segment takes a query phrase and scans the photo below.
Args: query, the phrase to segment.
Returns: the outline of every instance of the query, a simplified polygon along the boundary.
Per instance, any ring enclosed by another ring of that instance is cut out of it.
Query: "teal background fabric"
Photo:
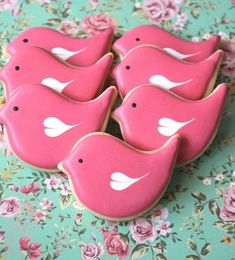
[[[217,82],[228,82],[229,89],[220,126],[216,138],[204,154],[198,159],[183,167],[176,169],[167,191],[159,203],[148,215],[129,222],[112,222],[98,219],[76,202],[65,175],[58,173],[54,174],[37,171],[18,160],[10,151],[2,133],[0,138],[0,259],[14,260],[29,259],[123,259],[196,260],[201,259],[212,260],[219,259],[230,260],[235,259],[235,139],[234,131],[235,127],[235,82],[230,75],[234,71],[223,63],[222,72],[228,77],[219,74]],[[117,37],[135,26],[152,23],[160,26],[185,39],[197,41],[208,38],[212,34],[220,34],[224,41],[235,40],[235,1],[223,0],[208,1],[184,0],[148,0],[142,1],[134,0],[126,1],[116,0],[110,1],[86,0],[72,1],[40,0],[1,0],[0,5],[0,65],[4,66],[8,59],[5,48],[10,41],[27,28],[34,26],[47,26],[78,37],[85,37],[90,33],[94,34],[98,31],[112,26]],[[117,126],[110,124],[109,131],[117,135]],[[3,103],[3,91],[1,90],[0,102]]]

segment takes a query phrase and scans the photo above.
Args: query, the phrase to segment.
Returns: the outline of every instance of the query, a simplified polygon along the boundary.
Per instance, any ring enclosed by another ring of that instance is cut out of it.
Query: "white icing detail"
[[[79,123],[75,125],[68,125],[63,122],[59,119],[55,117],[47,117],[43,122],[44,128],[45,126],[44,133],[49,137],[56,137],[61,135],[72,128],[77,126],[81,123]]]
[[[178,122],[172,119],[168,118],[161,118],[158,122],[159,125],[158,130],[159,133],[165,136],[172,136],[174,134],[181,128],[193,121],[194,121],[194,118],[191,119],[191,120],[184,122]]]
[[[192,81],[192,79],[186,80],[188,81],[180,82],[175,82],[171,81],[165,77],[161,75],[154,75],[150,77],[149,82],[155,85],[158,85],[166,89],[170,89],[175,87],[178,86],[185,84],[191,81]]]
[[[57,47],[56,47],[52,49],[51,52],[56,55],[60,57],[61,59],[66,60],[75,55],[87,49],[87,47],[84,48],[80,50],[74,51],[70,51],[63,48]]]
[[[148,175],[150,173],[146,173],[144,176],[137,178],[131,178],[124,174],[120,172],[116,172],[111,175],[111,179],[110,184],[111,188],[117,191],[121,191],[126,189],[135,183]]]
[[[61,82],[53,78],[46,78],[41,81],[41,84],[45,85],[54,90],[57,92],[61,93],[65,87],[69,85],[69,84],[74,81],[72,80],[68,82]]]
[[[197,55],[201,53],[200,51],[196,53],[187,54],[183,54],[171,48],[162,48],[173,56],[181,60]]]

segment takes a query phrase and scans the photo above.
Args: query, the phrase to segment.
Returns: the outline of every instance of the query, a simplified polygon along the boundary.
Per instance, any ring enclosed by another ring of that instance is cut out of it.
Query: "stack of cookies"
[[[87,39],[71,38],[49,28],[32,28],[22,33],[7,46],[7,51],[11,56],[10,60],[0,72],[0,78],[4,84],[6,103],[0,111],[0,123],[4,125],[4,132],[14,153],[23,161],[31,166],[41,170],[51,172],[61,170],[67,174],[77,199],[97,216],[112,220],[128,220],[143,214],[151,209],[162,196],[170,180],[174,167],[188,163],[202,154],[212,141],[215,136],[221,116],[227,88],[225,84],[221,84],[214,90],[215,82],[222,58],[223,52],[219,49],[220,37],[215,35],[206,41],[195,43],[183,40],[160,28],[150,25],[144,25],[132,29],[114,43],[113,49],[120,57],[120,63],[111,71],[118,87],[109,87],[100,94],[112,66],[113,54],[108,52],[112,46],[113,33],[111,29]],[[111,115],[119,124],[124,141],[104,132],[110,118],[110,114],[118,93],[123,100],[121,104]]]

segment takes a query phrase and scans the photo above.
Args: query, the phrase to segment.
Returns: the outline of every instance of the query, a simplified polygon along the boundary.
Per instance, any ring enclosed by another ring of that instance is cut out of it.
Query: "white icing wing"
[[[163,135],[166,136],[171,136],[177,132],[180,129],[194,120],[194,118],[188,121],[184,122],[179,122],[169,118],[161,118],[158,122],[159,127],[158,128],[158,132]]]
[[[60,57],[61,59],[66,60],[75,55],[87,49],[87,47],[84,48],[80,50],[74,51],[70,51],[63,48],[57,47],[56,47],[52,49],[51,52],[56,55]]]
[[[171,48],[162,48],[173,56],[181,60],[197,55],[201,53],[201,52],[194,53],[188,54],[183,54]]]
[[[59,119],[55,117],[47,117],[43,122],[44,128],[45,126],[44,133],[49,137],[57,137],[61,135],[72,128],[79,125],[81,123],[74,125],[68,125],[63,122]]]
[[[41,81],[41,84],[45,85],[54,90],[57,92],[61,93],[65,87],[69,85],[69,84],[74,81],[72,80],[68,82],[61,82],[53,78],[46,78]]]
[[[150,173],[145,174],[145,175],[138,178],[131,178],[124,174],[120,172],[116,172],[111,175],[111,179],[110,184],[111,188],[117,191],[121,191],[126,189],[143,178],[149,174]]]
[[[155,85],[158,85],[164,88],[165,89],[169,89],[173,88],[177,86],[183,85],[191,81],[192,81],[192,79],[186,80],[188,81],[179,82],[175,82],[171,81],[165,77],[161,75],[154,75],[150,77],[149,82]]]

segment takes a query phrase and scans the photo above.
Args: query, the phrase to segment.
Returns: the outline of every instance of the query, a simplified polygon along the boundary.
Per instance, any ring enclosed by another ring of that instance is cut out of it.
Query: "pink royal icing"
[[[168,52],[179,59],[191,62],[199,62],[204,60],[208,58],[212,53],[218,49],[220,42],[220,35],[213,35],[207,40],[199,42],[192,42],[182,39],[163,29],[153,25],[142,25],[135,28],[129,31],[123,36],[114,43],[113,47],[120,55],[124,56],[133,48],[140,45],[146,44],[150,44],[161,48]]]
[[[177,164],[184,164],[196,158],[203,152],[213,139],[215,135],[221,115],[227,88],[225,84],[220,84],[211,95],[204,99],[197,101],[188,101],[177,96],[160,88],[157,88],[151,85],[141,86],[136,88],[128,94],[121,105],[114,111],[113,116],[120,124],[124,139],[130,144],[140,149],[147,150],[151,150],[159,148],[167,141],[169,137],[177,133],[182,139],[177,160]]]
[[[46,51],[40,48],[30,46],[16,53],[0,72],[0,79],[4,82],[5,88],[5,92],[7,99],[8,99],[12,92],[20,85],[26,83],[40,83],[49,87],[66,96],[79,101],[88,101],[94,98],[99,92],[108,73],[108,71],[112,63],[113,55],[110,53],[107,54],[96,63],[89,67],[84,67],[82,68],[71,66],[62,62]]]
[[[24,84],[16,89],[12,94],[10,98],[0,111],[0,123],[2,123],[7,134],[10,145],[14,153],[23,161],[37,168],[48,170],[55,170],[58,164],[69,152],[77,141],[83,136],[89,133],[102,130],[105,128],[108,115],[117,93],[116,88],[112,87],[108,88],[105,92],[94,100],[87,102],[75,102],[60,95],[54,91],[42,85],[36,84]]]
[[[10,55],[13,56],[19,51],[21,51],[29,46],[37,46],[43,48],[57,56],[62,59],[73,65],[82,67],[91,65],[97,62],[104,54],[108,52],[111,46],[113,35],[112,29],[109,29],[99,34],[92,37],[83,39],[70,37],[52,29],[43,27],[34,27],[25,31],[18,36],[7,46],[7,50]]]
[[[125,97],[129,91],[137,86],[149,83],[160,86],[177,94],[187,99],[194,100],[201,99],[205,94],[209,94],[214,86],[214,83],[216,79],[216,75],[221,61],[223,52],[219,50],[203,62],[195,64],[183,62],[169,55],[158,48],[149,46],[139,46],[129,52],[124,58],[121,63],[116,66],[113,71],[113,74],[115,78],[120,92],[123,97]]]
[[[82,138],[66,158],[59,164],[59,168],[68,174],[75,193],[77,197],[85,206],[96,214],[105,218],[122,220],[131,218],[149,209],[162,195],[171,177],[179,144],[179,136],[175,136],[160,149],[147,153],[135,149],[118,139],[110,135],[102,133],[93,133]]]

